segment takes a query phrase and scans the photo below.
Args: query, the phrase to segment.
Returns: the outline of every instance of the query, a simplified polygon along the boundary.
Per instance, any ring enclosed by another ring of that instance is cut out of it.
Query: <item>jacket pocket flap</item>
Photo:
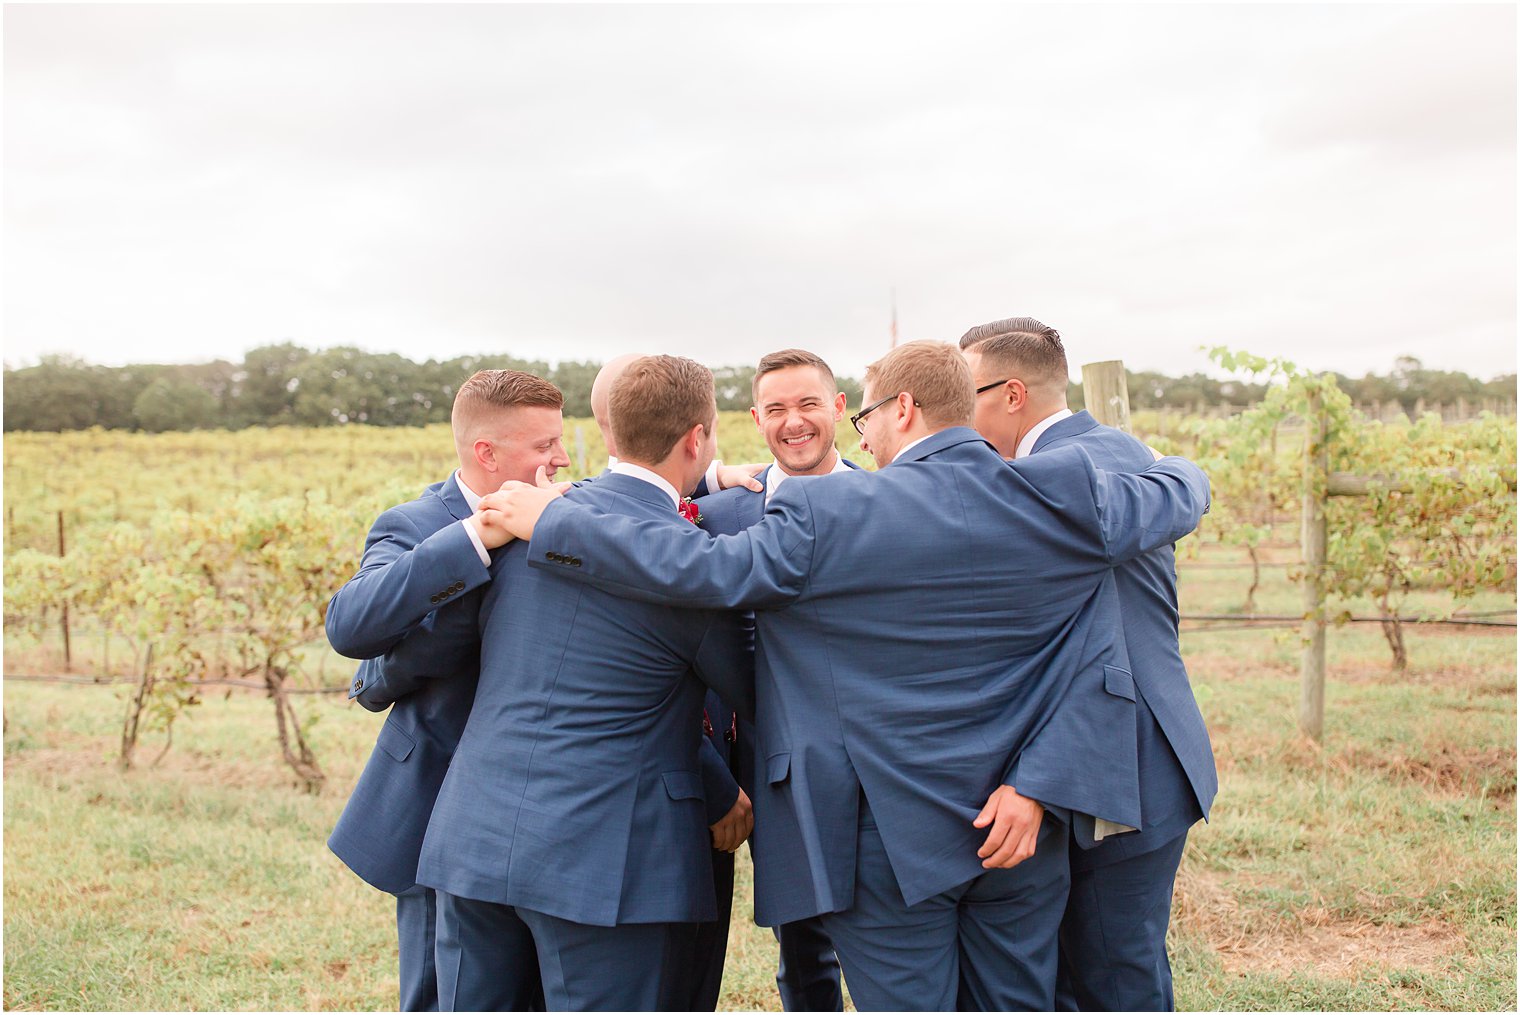
[[[687,799],[705,799],[705,794],[700,776],[696,773],[685,771],[673,771],[663,773],[663,779],[669,797],[676,800]]]
[[[791,752],[785,752],[768,756],[766,760],[766,777],[768,783],[775,784],[784,781],[789,775]]]
[[[415,746],[414,738],[403,728],[388,718],[383,725],[376,744],[397,762],[405,761]]]
[[[1105,665],[1105,689],[1109,693],[1133,702],[1136,698],[1135,686],[1132,674],[1127,670],[1117,667]]]

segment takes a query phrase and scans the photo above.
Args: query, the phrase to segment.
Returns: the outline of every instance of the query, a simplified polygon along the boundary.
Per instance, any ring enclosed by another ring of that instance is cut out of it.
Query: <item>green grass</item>
[[[1363,626],[1331,630],[1325,741],[1317,747],[1296,734],[1298,641],[1292,632],[1244,631],[1187,633],[1183,644],[1218,754],[1222,788],[1211,823],[1194,831],[1179,879],[1172,939],[1178,1005],[1187,1009],[1514,1010],[1516,1002],[1515,643],[1513,631],[1427,628],[1410,630],[1411,671],[1394,673],[1379,629]],[[319,795],[303,794],[278,759],[270,704],[256,693],[217,690],[179,722],[173,747],[155,768],[156,734],[145,734],[134,772],[115,768],[124,689],[11,682],[5,683],[5,1005],[25,1009],[384,1009],[396,1003],[391,899],[359,882],[325,849],[324,841],[367,755],[381,719],[327,695],[297,699],[329,783]],[[743,850],[722,1005],[734,1009],[778,1009],[771,934],[750,923],[750,870]],[[1183,610],[1221,612],[1243,595],[1240,572],[1192,569],[1183,561]],[[1261,596],[1263,612],[1291,611],[1294,597],[1278,569]]]

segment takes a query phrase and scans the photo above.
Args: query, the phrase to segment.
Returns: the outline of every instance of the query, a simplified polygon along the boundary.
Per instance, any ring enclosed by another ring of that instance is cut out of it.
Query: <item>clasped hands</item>
[[[569,482],[549,482],[544,467],[538,467],[533,484],[508,479],[496,492],[483,496],[471,520],[486,549],[495,549],[516,538],[531,539],[534,526],[545,508],[573,484]],[[760,464],[719,466],[718,479],[720,490],[742,485],[753,492],[762,492],[765,488],[755,477],[765,466]]]
[[[497,548],[516,538],[530,539],[535,524],[545,508],[571,486],[570,482],[553,483],[548,480],[545,467],[537,468],[534,484],[511,480],[504,482],[498,490],[481,498],[471,521],[487,550]]]

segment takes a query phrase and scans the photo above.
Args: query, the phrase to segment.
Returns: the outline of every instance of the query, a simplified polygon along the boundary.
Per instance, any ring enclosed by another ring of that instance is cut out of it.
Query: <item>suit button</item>
[[[457,593],[464,590],[464,583],[460,581],[456,581],[456,582],[452,588],[452,591]]]
[[[440,601],[440,597],[435,594],[430,597],[430,601],[432,604],[436,604]]]
[[[552,551],[550,551],[545,554],[546,559],[552,562],[556,561],[559,555]]]
[[[580,567],[582,563],[578,557],[573,557],[569,559],[569,565],[576,567]]]
[[[353,690],[358,691],[362,689],[364,685],[362,679],[356,679],[353,685]]]

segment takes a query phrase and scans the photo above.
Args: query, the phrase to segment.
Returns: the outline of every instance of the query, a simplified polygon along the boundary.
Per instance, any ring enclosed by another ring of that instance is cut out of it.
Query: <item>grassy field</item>
[[[1332,630],[1326,744],[1316,748],[1295,733],[1298,643],[1291,635],[1257,630],[1186,634],[1184,645],[1222,771],[1213,823],[1194,831],[1178,885],[1172,941],[1179,1006],[1187,1009],[1514,1010],[1516,1002],[1515,638],[1513,630],[1419,628],[1410,632],[1411,671],[1395,675],[1375,625]],[[216,689],[179,724],[173,748],[155,766],[156,741],[146,734],[138,770],[123,774],[114,765],[125,691],[120,688],[5,683],[4,1005],[19,1009],[380,1009],[394,1006],[394,938],[389,899],[356,880],[323,845],[368,752],[381,718],[321,694],[299,701],[330,782],[319,796],[301,793],[277,758],[268,702],[248,691]],[[771,938],[749,921],[748,867],[741,850],[741,878],[722,1004],[731,1009],[777,1009]],[[1183,610],[1217,612],[1237,604],[1245,587],[1232,552],[1209,546],[1182,567]],[[1257,607],[1264,613],[1291,612],[1295,597],[1280,568],[1270,568]],[[1513,597],[1495,596],[1473,608],[1513,608]]]

